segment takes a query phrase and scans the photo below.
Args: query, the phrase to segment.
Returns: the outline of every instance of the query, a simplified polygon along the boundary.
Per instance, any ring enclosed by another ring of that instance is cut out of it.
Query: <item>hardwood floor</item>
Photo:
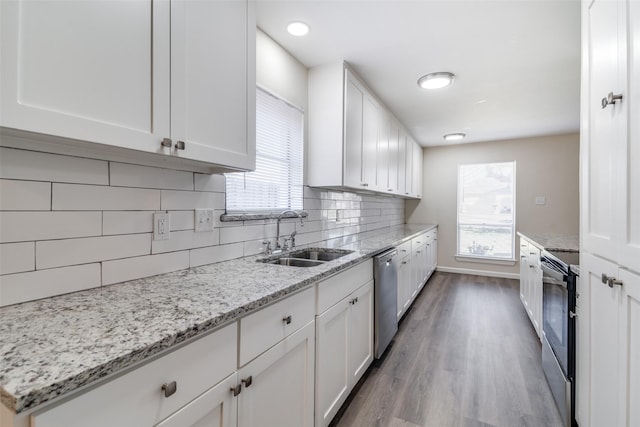
[[[398,334],[382,359],[374,363],[348,403],[332,424],[341,427],[355,426],[378,427],[414,427],[419,426],[450,427],[553,427],[562,425],[541,367],[541,345],[519,299],[519,283],[514,280],[435,272],[400,325]]]

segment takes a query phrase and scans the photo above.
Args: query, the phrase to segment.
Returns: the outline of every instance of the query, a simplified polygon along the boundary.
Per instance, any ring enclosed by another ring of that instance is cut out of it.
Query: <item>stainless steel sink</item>
[[[299,267],[312,267],[321,265],[325,262],[322,261],[306,259],[296,258],[282,257],[284,258],[280,258],[273,260],[267,261],[266,263],[279,265]]]
[[[313,260],[326,261],[331,261],[347,255],[353,252],[348,250],[332,250],[330,251],[318,249],[306,249],[304,250],[296,251],[289,254],[289,257],[299,259]]]

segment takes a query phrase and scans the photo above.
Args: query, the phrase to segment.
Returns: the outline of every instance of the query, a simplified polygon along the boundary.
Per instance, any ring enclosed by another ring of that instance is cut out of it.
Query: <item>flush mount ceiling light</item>
[[[424,89],[436,89],[443,88],[452,84],[455,78],[454,74],[447,72],[434,72],[421,77],[418,81],[419,86]]]
[[[292,22],[287,26],[287,30],[291,35],[298,36],[302,36],[306,35],[309,31],[309,26],[306,24],[302,22]]]
[[[458,141],[463,139],[467,135],[464,133],[453,133],[445,135],[444,134],[444,139],[447,141]]]

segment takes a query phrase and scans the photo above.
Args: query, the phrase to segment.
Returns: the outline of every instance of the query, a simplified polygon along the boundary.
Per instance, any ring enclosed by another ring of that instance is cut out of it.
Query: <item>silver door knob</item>
[[[174,394],[177,390],[177,385],[176,381],[172,381],[168,383],[164,383],[161,388],[164,393],[164,397],[169,397]]]
[[[612,92],[610,92],[607,97],[603,98],[601,102],[602,108],[605,109],[608,105],[613,104],[615,104],[617,100],[622,100],[623,96],[622,94],[615,94]]]

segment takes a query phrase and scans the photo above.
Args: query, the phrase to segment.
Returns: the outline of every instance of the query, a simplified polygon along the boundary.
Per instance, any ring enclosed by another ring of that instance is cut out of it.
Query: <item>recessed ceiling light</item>
[[[306,35],[309,31],[309,26],[306,24],[302,22],[292,22],[287,26],[287,30],[291,35],[298,36],[302,36]]]
[[[445,135],[444,134],[444,139],[447,141],[458,141],[463,139],[467,135],[464,133],[453,133]]]
[[[437,89],[442,88],[448,86],[452,84],[455,78],[454,74],[447,72],[434,72],[421,77],[418,81],[419,86],[424,89]]]

